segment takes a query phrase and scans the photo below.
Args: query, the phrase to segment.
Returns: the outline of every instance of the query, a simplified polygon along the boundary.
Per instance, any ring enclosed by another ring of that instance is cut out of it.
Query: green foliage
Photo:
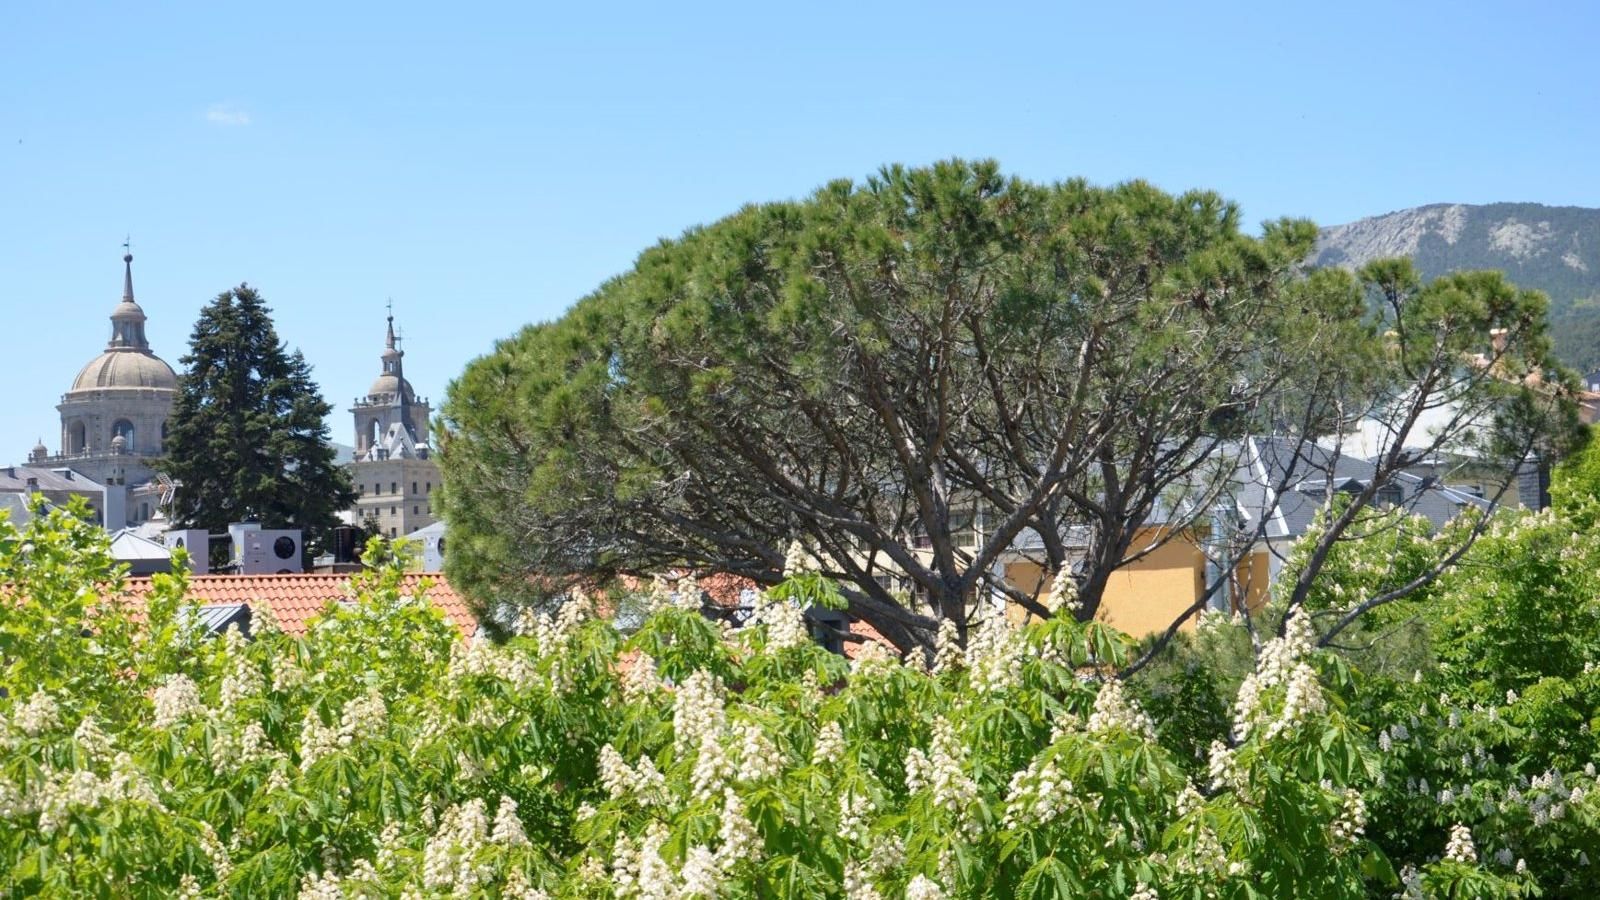
[[[160,467],[178,483],[170,515],[177,525],[223,532],[231,522],[254,520],[280,527],[304,529],[307,551],[313,554],[326,544],[340,511],[350,508],[356,498],[346,471],[337,464],[325,419],[332,409],[311,379],[310,368],[299,351],[288,353],[276,334],[268,309],[255,289],[242,285],[221,294],[202,310],[193,330],[165,445],[167,454]]]
[[[1338,655],[1324,657],[1325,682],[1363,735],[1376,744],[1381,779],[1366,795],[1371,821],[1367,832],[1389,859],[1414,862],[1437,853],[1457,827],[1471,833],[1479,860],[1498,873],[1526,870],[1544,897],[1590,897],[1600,854],[1600,805],[1594,797],[1600,741],[1600,534],[1578,521],[1592,521],[1591,500],[1561,510],[1501,512],[1461,560],[1425,590],[1374,611],[1337,640]],[[1276,632],[1280,607],[1275,603],[1240,624],[1210,619],[1137,682],[1161,724],[1163,744],[1186,751],[1227,734],[1232,725],[1216,723],[1215,703],[1251,674],[1239,665],[1252,657],[1249,625],[1257,635]],[[1453,539],[1432,535],[1424,523],[1391,511],[1366,520],[1361,539],[1337,546],[1307,607],[1317,615],[1430,567]],[[1450,863],[1419,879],[1421,895],[1472,897],[1484,890],[1472,868]],[[1291,574],[1318,540],[1315,528],[1290,553],[1284,569]]]
[[[420,598],[401,594],[398,565],[358,576],[356,603],[331,607],[303,638],[286,636],[260,615],[253,636],[201,640],[183,607],[181,578],[165,583],[140,621],[114,601],[118,576],[93,528],[60,512],[37,518],[21,533],[0,520],[5,693],[0,698],[0,864],[9,896],[152,896],[795,897],[1361,897],[1402,887],[1390,856],[1362,834],[1392,825],[1368,820],[1362,797],[1379,792],[1379,756],[1338,697],[1323,690],[1316,669],[1337,673],[1337,662],[1310,650],[1302,620],[1266,648],[1237,703],[1238,741],[1210,748],[1206,775],[1197,779],[1154,736],[1157,727],[1119,682],[1096,678],[1097,665],[1121,658],[1128,642],[1101,626],[1059,618],[1016,632],[996,617],[978,627],[965,651],[942,639],[932,672],[899,662],[876,645],[850,664],[809,642],[796,606],[764,603],[751,626],[730,631],[665,597],[629,639],[570,601],[553,616],[525,616],[507,643],[465,642]],[[1433,896],[1512,897],[1533,883],[1503,868],[1437,858],[1443,839],[1393,861]]]

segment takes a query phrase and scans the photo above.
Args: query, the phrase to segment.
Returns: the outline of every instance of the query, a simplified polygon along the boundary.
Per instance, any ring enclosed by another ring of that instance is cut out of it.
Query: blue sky
[[[391,297],[407,339],[407,371],[419,392],[438,399],[465,363],[526,323],[554,317],[656,241],[755,201],[800,197],[827,180],[954,156],[998,158],[1008,170],[1033,180],[1146,178],[1169,190],[1210,187],[1240,202],[1248,223],[1291,214],[1330,224],[1424,203],[1514,200],[1600,207],[1600,78],[1593,65],[1600,13],[1594,4],[959,4],[545,4],[55,3],[20,0],[0,6],[0,355],[8,385],[0,413],[0,462],[20,461],[38,435],[57,448],[59,394],[104,344],[120,289],[123,234],[133,234],[136,288],[156,351],[176,367],[199,307],[220,291],[247,280],[273,305],[280,337],[304,351],[335,413],[333,439],[351,442],[347,407],[378,372],[385,301]]]

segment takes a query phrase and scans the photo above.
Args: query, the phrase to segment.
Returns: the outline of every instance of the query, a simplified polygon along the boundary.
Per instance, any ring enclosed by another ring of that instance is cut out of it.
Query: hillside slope
[[[1600,209],[1547,206],[1529,203],[1500,203],[1484,205],[1438,204],[1403,210],[1322,230],[1313,259],[1314,264],[1354,267],[1385,256],[1410,256],[1426,278],[1461,269],[1501,269],[1519,285],[1544,291],[1550,296],[1552,327],[1558,353],[1569,365],[1586,372],[1600,367]]]

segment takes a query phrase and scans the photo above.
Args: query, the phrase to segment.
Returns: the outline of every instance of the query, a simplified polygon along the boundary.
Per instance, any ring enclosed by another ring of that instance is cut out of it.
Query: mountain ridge
[[[1521,287],[1538,289],[1550,296],[1550,321],[1557,355],[1569,365],[1584,371],[1600,368],[1600,209],[1577,206],[1552,206],[1535,203],[1499,202],[1488,204],[1438,203],[1398,210],[1322,229],[1310,262],[1314,265],[1356,268],[1378,257],[1403,256],[1411,258],[1425,279],[1466,269],[1499,269]]]

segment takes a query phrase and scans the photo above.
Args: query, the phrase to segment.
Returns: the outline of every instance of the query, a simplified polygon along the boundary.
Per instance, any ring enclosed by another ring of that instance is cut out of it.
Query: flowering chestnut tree
[[[16,529],[0,519],[0,864],[10,896],[682,898],[1346,897],[1411,890],[1432,896],[1511,897],[1528,892],[1533,876],[1485,859],[1491,847],[1467,825],[1399,859],[1372,841],[1384,777],[1384,755],[1328,684],[1340,666],[1315,646],[1303,615],[1264,646],[1200,772],[1162,747],[1156,720],[1113,673],[1131,643],[1103,626],[1060,616],[1016,631],[999,617],[985,618],[962,647],[946,627],[928,666],[872,643],[850,662],[811,643],[797,607],[773,596],[739,629],[711,621],[664,588],[653,591],[644,623],[626,638],[575,597],[550,614],[524,616],[507,642],[467,641],[422,598],[403,595],[397,566],[357,576],[358,603],[331,608],[302,638],[284,635],[260,608],[250,636],[204,637],[185,604],[183,576],[160,577],[148,605],[134,611],[114,600],[120,578],[98,529],[57,511]]]

